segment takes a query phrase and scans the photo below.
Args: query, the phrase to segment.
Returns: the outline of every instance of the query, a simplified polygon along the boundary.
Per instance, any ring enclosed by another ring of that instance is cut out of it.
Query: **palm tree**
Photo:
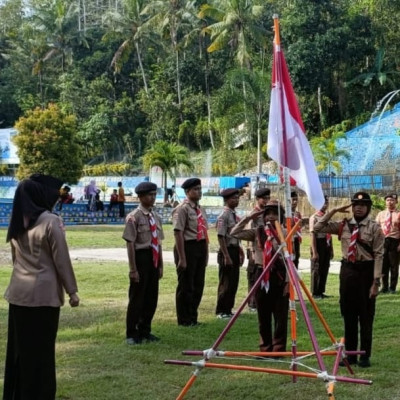
[[[201,6],[198,17],[203,19],[208,18],[218,22],[209,25],[203,29],[204,33],[210,34],[212,42],[208,48],[208,52],[212,52],[220,50],[230,46],[235,53],[239,65],[251,69],[251,56],[249,46],[250,39],[261,45],[266,41],[266,31],[259,22],[264,7],[259,5],[253,5],[253,0],[224,0],[222,1],[216,1],[216,6],[205,4]]]
[[[152,31],[159,30],[161,38],[169,37],[174,55],[175,54],[177,95],[178,99],[178,107],[180,111],[182,102],[181,95],[180,62],[180,47],[179,38],[184,36],[184,34],[192,30],[193,22],[195,18],[195,9],[196,0],[153,0],[142,10],[141,15],[150,16],[142,28]]]
[[[85,38],[77,29],[77,23],[78,9],[77,4],[68,0],[50,0],[42,3],[38,1],[33,10],[32,21],[34,27],[38,33],[43,35],[47,46],[47,50],[41,60],[45,62],[55,57],[61,59],[61,71],[64,72],[66,64],[72,64],[72,49],[74,44],[83,45],[88,48],[88,44]]]
[[[159,166],[162,170],[162,183],[164,190],[164,202],[167,202],[167,179],[169,175],[174,180],[177,168],[182,165],[191,170],[195,167],[189,159],[189,155],[187,149],[180,145],[174,143],[163,141],[158,141],[146,152],[143,158],[143,162],[144,168],[149,169],[154,166]]]
[[[138,62],[142,77],[145,92],[148,94],[148,86],[146,76],[143,65],[140,46],[142,39],[142,32],[141,28],[145,21],[145,18],[142,13],[146,0],[123,0],[124,9],[122,13],[117,10],[108,10],[103,19],[106,25],[112,29],[103,36],[106,38],[113,34],[119,35],[123,41],[114,55],[111,64],[116,72],[120,72],[123,63],[127,61],[131,53],[135,51],[137,56]]]
[[[345,133],[340,131],[341,132],[335,132],[328,138],[322,136],[313,138],[310,142],[316,163],[317,163],[316,167],[318,171],[326,171],[331,180],[334,170],[337,174],[341,174],[342,168],[339,158],[344,157],[347,161],[350,157],[350,153],[344,149],[339,149],[337,146],[337,140],[344,138],[346,139]]]
[[[241,69],[236,69],[229,72],[227,76],[230,87],[235,97],[239,99],[245,92],[246,96],[241,101],[246,103],[246,109],[244,111],[250,121],[254,121],[257,134],[257,172],[262,173],[261,160],[261,155],[262,139],[261,130],[264,117],[267,113],[270,93],[270,76],[259,70],[255,70],[249,71]],[[243,86],[245,89],[243,92]]]

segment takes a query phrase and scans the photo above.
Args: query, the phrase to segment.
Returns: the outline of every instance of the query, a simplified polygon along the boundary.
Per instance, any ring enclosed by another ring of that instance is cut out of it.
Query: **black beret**
[[[45,186],[58,190],[60,189],[63,183],[64,182],[59,179],[49,175],[38,174],[34,174],[29,177],[30,181],[31,180],[39,183]]]
[[[391,198],[395,200],[396,200],[398,199],[397,194],[393,193],[389,194],[388,194],[384,197],[385,201],[387,198]]]
[[[365,192],[356,192],[351,200],[352,204],[357,203],[359,202],[372,204],[372,201],[369,194]]]
[[[260,198],[266,196],[270,196],[270,189],[268,188],[262,188],[258,189],[255,193],[255,197],[256,197]]]
[[[185,189],[189,189],[195,186],[201,185],[201,180],[198,178],[190,178],[186,180],[185,180],[183,184],[182,183],[181,188]]]
[[[138,194],[145,194],[157,190],[157,186],[155,183],[149,182],[140,182],[135,188],[135,193]]]
[[[295,191],[291,191],[291,198],[298,198],[298,193]]]
[[[228,188],[221,191],[220,196],[221,196],[225,199],[229,198],[237,194],[239,194],[240,190],[235,188]]]

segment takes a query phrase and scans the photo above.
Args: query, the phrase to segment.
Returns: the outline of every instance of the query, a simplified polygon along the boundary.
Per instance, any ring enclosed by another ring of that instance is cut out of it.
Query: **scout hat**
[[[240,190],[235,188],[228,188],[221,191],[220,196],[224,198],[225,199],[227,199],[235,195],[240,193]]]
[[[149,182],[140,182],[135,188],[136,195],[137,194],[146,194],[157,190],[157,186],[155,183]]]
[[[372,206],[372,201],[369,194],[365,192],[356,192],[351,200],[351,203],[354,204],[360,203],[371,204]]]
[[[261,188],[256,191],[255,192],[255,197],[259,198],[267,196],[270,196],[270,189],[268,188]]]
[[[186,190],[191,188],[195,186],[201,185],[201,180],[198,178],[190,178],[186,180],[185,180],[181,186],[181,188]]]
[[[276,211],[277,215],[278,213],[280,217],[280,222],[283,223],[283,219],[284,217],[285,211],[283,207],[278,200],[274,199],[269,201],[268,202],[264,208],[264,212],[263,215],[265,216],[267,212],[267,211],[272,209]]]

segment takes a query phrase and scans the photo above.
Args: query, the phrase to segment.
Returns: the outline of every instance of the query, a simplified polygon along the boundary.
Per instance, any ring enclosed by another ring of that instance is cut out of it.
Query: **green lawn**
[[[206,287],[200,309],[199,320],[204,324],[193,328],[178,327],[176,323],[174,300],[176,276],[173,265],[167,265],[160,289],[159,304],[154,320],[153,332],[162,339],[159,343],[136,346],[126,346],[124,333],[128,283],[126,263],[98,262],[74,262],[82,305],[75,309],[65,306],[62,310],[57,345],[57,368],[58,386],[57,399],[72,400],[175,399],[193,372],[193,367],[166,365],[163,361],[167,359],[196,360],[200,358],[182,356],[180,351],[188,349],[204,350],[210,348],[227,322],[215,319],[214,312],[216,301],[217,269],[213,267],[207,268]],[[335,399],[350,399],[357,397],[373,400],[391,400],[400,398],[400,388],[397,382],[397,374],[400,368],[398,333],[400,329],[400,295],[386,295],[378,298],[373,347],[372,367],[368,369],[355,368],[357,377],[375,381],[372,386],[338,383],[335,390]],[[313,399],[326,399],[325,384],[319,380],[301,378],[294,384],[289,377],[257,373],[209,369],[204,368],[185,398],[190,399],[286,399],[306,400]],[[258,350],[257,316],[245,310],[219,347],[224,350]],[[72,228],[67,227],[67,234],[70,245],[76,247],[94,247],[98,242],[122,247],[120,236],[123,227],[104,227]],[[327,293],[334,296],[318,303],[335,336],[339,338],[342,334],[342,324],[338,304],[338,275],[329,275]],[[0,354],[5,355],[7,315],[7,303],[3,299],[0,303]],[[298,332],[298,350],[310,350],[311,346],[301,315],[299,315]],[[312,313],[312,318],[321,348],[328,346],[330,342],[317,318]],[[3,264],[0,268],[0,291],[4,292],[12,269]],[[258,361],[241,361],[247,365],[287,369],[289,365]],[[243,267],[237,299],[237,307],[245,295],[247,282]],[[0,377],[3,376],[4,357],[0,356]],[[216,362],[235,363],[234,359],[222,360],[212,359]],[[325,358],[329,370],[334,359]],[[309,275],[304,273],[304,279],[308,287]],[[340,368],[340,374],[347,375],[346,368]],[[0,231],[0,242],[3,242],[4,231]],[[315,367],[316,363],[310,360],[306,364]]]

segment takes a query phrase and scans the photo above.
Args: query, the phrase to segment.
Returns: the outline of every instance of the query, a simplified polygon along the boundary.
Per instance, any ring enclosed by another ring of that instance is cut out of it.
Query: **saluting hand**
[[[344,206],[338,207],[333,209],[336,214],[338,212],[343,213],[347,213],[349,212],[349,208],[353,205],[351,204],[351,203]]]

